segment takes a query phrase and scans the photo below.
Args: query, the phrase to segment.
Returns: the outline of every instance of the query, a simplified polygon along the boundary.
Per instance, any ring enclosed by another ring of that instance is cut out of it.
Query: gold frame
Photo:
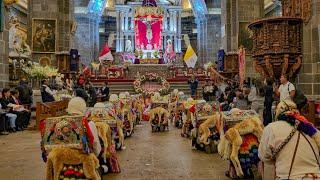
[[[38,53],[51,54],[55,54],[57,51],[57,46],[58,32],[58,28],[57,19],[51,18],[32,18],[32,32],[31,43],[31,47],[32,53]],[[34,29],[35,25],[35,22],[36,20],[40,20],[45,21],[43,20],[55,21],[55,41],[54,39],[55,44],[54,51],[52,52],[48,52],[34,51],[34,46],[33,48],[34,42],[33,38],[34,40],[35,27]]]

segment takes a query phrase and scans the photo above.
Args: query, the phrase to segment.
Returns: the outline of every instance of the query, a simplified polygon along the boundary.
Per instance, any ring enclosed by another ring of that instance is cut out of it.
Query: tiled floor
[[[118,153],[118,157],[120,162],[122,172],[119,174],[109,174],[102,179],[107,180],[158,180],[177,180],[181,179],[186,180],[190,179],[195,180],[206,180],[225,179],[224,174],[226,167],[226,162],[220,159],[217,154],[207,154],[197,151],[191,149],[190,140],[181,138],[177,129],[172,129],[168,132],[160,133],[152,133],[148,124],[138,125],[134,135],[130,138],[126,139],[126,143],[127,149]],[[41,160],[40,145],[40,134],[34,131],[26,131],[4,136],[0,136],[0,180],[43,180],[45,172],[45,163]]]
[[[121,179],[140,180],[144,179],[149,180],[173,180],[184,179],[203,180],[228,179],[224,177],[224,172],[226,169],[227,163],[222,160],[217,154],[208,154],[191,149],[191,144],[190,140],[180,137],[180,130],[173,128],[168,132],[158,133],[151,133],[151,129],[147,123],[143,125],[137,126],[135,134],[130,138],[126,140],[127,149],[118,153],[122,171],[120,174],[107,175],[104,179],[106,180]]]

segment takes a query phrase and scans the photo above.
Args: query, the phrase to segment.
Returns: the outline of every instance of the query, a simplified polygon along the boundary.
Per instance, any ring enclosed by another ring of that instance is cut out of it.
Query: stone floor
[[[105,176],[103,180],[145,180],[161,180],[177,180],[181,179],[185,180],[189,179],[204,180],[227,179],[223,176],[226,168],[226,162],[221,160],[217,154],[207,154],[191,149],[190,141],[180,137],[178,129],[172,129],[168,132],[160,133],[152,133],[148,124],[138,125],[134,135],[130,138],[126,139],[126,143],[127,149],[118,153],[118,158],[120,162],[122,172],[119,174],[110,174]],[[39,141],[40,137],[39,133],[32,131],[25,131],[5,136],[0,136],[0,179],[13,180],[19,180],[23,179],[34,180],[40,180],[44,179],[45,165],[41,158]]]

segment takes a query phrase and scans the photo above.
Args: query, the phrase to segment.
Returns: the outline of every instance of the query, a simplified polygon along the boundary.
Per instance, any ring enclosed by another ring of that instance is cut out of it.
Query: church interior
[[[159,179],[264,179],[320,179],[320,69],[320,0],[0,0],[0,145],[0,179],[16,180],[21,179],[39,180],[114,179],[126,180]]]

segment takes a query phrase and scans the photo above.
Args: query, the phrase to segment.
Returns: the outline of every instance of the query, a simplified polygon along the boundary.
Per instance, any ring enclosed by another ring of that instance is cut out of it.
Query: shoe
[[[15,133],[16,132],[15,128],[12,128],[10,129],[12,133]]]
[[[21,131],[23,130],[19,127],[16,127],[16,131]]]

